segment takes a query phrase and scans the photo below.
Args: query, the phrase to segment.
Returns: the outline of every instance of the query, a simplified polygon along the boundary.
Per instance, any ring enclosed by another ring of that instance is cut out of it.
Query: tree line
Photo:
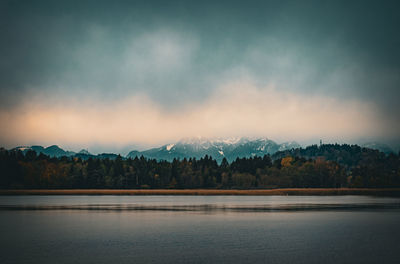
[[[54,158],[30,150],[25,155],[20,151],[0,149],[0,189],[22,189],[26,188],[49,189],[82,189],[93,188],[128,189],[161,188],[188,189],[203,188],[237,189],[272,188],[306,188],[375,187],[379,188],[392,187],[400,187],[400,161],[399,154],[385,154],[376,150],[367,149],[357,146],[330,144],[332,145],[310,146],[304,149],[297,149],[275,153],[273,156],[238,158],[230,163],[224,158],[220,164],[208,155],[200,159],[191,158],[179,160],[175,159],[171,162],[139,157],[125,159],[118,155],[115,159],[90,158],[86,160],[66,157]]]

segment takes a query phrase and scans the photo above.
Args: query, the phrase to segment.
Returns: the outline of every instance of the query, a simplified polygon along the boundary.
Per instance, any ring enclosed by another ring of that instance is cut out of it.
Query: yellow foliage
[[[291,166],[291,164],[293,160],[293,158],[289,156],[288,157],[282,158],[281,162],[281,166],[283,167],[287,167]]]

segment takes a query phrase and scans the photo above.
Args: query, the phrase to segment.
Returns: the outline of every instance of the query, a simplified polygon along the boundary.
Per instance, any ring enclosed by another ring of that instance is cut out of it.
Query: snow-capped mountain
[[[140,152],[138,151],[133,151],[128,154],[127,157],[134,158],[134,157],[143,155],[144,157],[167,160],[171,161],[175,158],[181,158],[179,159],[194,157],[198,159],[203,157],[206,155],[210,156],[220,162],[225,157],[229,162],[239,157],[263,156],[267,154],[272,154],[280,150],[283,150],[300,147],[298,143],[294,142],[290,142],[279,144],[267,138],[220,138],[210,139],[199,137],[197,138],[191,138],[183,139],[175,143],[166,145]]]

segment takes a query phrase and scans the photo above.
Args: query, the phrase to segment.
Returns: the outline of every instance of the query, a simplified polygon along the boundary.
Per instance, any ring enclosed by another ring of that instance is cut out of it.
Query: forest
[[[315,145],[276,153],[271,156],[238,158],[230,163],[224,158],[220,164],[208,155],[200,159],[189,158],[181,160],[175,159],[171,162],[146,158],[142,156],[128,159],[118,156],[114,159],[102,158],[90,158],[85,160],[77,157],[67,157],[55,158],[29,151],[25,154],[20,151],[0,149],[0,189],[161,189],[195,189],[199,188],[220,189],[299,188],[383,188],[400,187],[400,159],[399,154],[387,154],[374,150],[352,145],[327,144],[319,146]]]

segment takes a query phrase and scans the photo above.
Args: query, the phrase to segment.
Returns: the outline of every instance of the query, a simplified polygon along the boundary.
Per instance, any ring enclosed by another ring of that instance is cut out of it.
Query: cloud
[[[125,64],[124,66],[136,74],[146,72],[147,74],[157,72],[169,72],[177,70],[182,70],[186,65],[190,63],[191,57],[196,44],[193,36],[185,38],[181,36],[177,32],[159,29],[159,30],[134,37],[128,45],[125,54]]]
[[[198,135],[262,134],[274,138],[285,137],[289,139],[330,137],[334,140],[343,137],[379,137],[385,140],[397,136],[393,141],[399,142],[400,82],[399,66],[400,56],[398,27],[400,18],[398,1],[351,3],[308,1],[201,1],[169,1],[168,5],[151,1],[87,1],[76,3],[69,1],[38,1],[3,2],[0,11],[2,27],[0,46],[0,97],[1,127],[3,144],[21,144],[25,142],[73,142],[73,137],[81,142],[131,142],[142,141],[151,144],[185,136]],[[152,134],[156,131],[163,131],[164,135]]]
[[[1,143],[10,146],[24,144],[57,144],[78,149],[83,146],[102,145],[115,145],[120,146],[137,143],[152,146],[194,136],[215,137],[238,136],[265,136],[279,141],[288,140],[302,141],[319,138],[335,141],[351,140],[362,137],[394,137],[393,132],[381,129],[386,126],[373,105],[354,100],[344,101],[318,96],[306,96],[280,91],[272,86],[261,89],[249,82],[227,83],[222,86],[205,102],[196,104],[189,104],[179,109],[167,110],[144,95],[138,95],[116,102],[101,104],[95,101],[82,104],[78,102],[68,105],[43,105],[39,102],[24,103],[17,111],[10,112],[0,111],[0,127]]]
[[[144,91],[154,99],[159,99],[158,102],[162,101],[167,104],[164,100],[173,99],[174,91],[178,92],[186,87],[182,83],[182,79],[186,79],[192,68],[194,57],[198,44],[195,36],[189,36],[165,29],[159,29],[155,31],[133,36],[129,40],[125,47],[120,64],[115,66],[119,69],[119,78],[115,84],[123,87],[124,92],[128,91],[128,94],[133,91]]]

